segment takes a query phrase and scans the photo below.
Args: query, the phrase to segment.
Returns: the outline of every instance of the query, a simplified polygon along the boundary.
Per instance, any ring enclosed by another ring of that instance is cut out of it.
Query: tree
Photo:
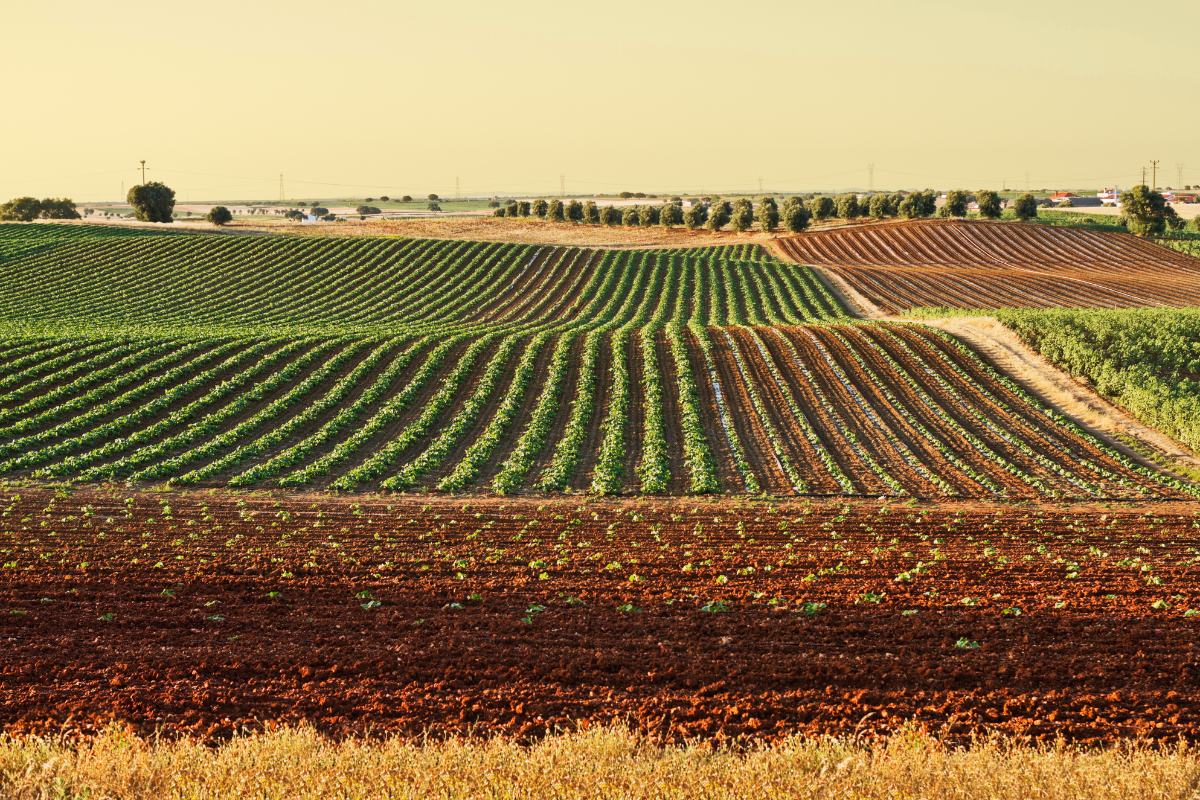
[[[660,208],[655,205],[647,204],[638,206],[638,221],[641,226],[647,227],[655,225],[659,223],[661,216]]]
[[[509,217],[516,217],[518,214],[518,205],[516,201],[509,200],[504,206],[505,210],[505,215]]]
[[[621,221],[622,225],[631,227],[639,225],[639,219],[638,206],[625,206],[621,213]]]
[[[38,199],[31,197],[14,198],[0,206],[0,220],[29,222],[39,217],[41,210],[41,203]]]
[[[427,200],[431,202],[437,202],[441,199],[437,193],[431,193],[427,195]]]
[[[778,227],[780,219],[780,213],[775,198],[771,197],[762,197],[759,202],[756,215],[761,231],[768,232],[773,230]]]
[[[569,220],[577,223],[583,221],[583,205],[577,200],[572,200],[566,205],[565,212],[565,217]]]
[[[427,204],[427,210],[434,212],[441,212],[442,210],[439,203],[435,201],[432,201]],[[377,209],[375,213],[379,213]]]
[[[532,203],[532,214],[540,218],[545,218],[548,212],[548,204],[546,200],[542,199],[538,199]]]
[[[361,205],[355,208],[355,213],[361,216],[378,214],[382,213],[380,209],[376,207],[368,205]]]
[[[981,218],[989,219],[997,219],[1001,216],[1002,206],[1000,195],[996,192],[992,190],[980,190],[976,192],[976,200]]]
[[[610,205],[602,206],[598,211],[598,221],[605,226],[612,226],[620,223],[620,215],[614,207]]]
[[[560,222],[565,220],[565,211],[564,206],[561,200],[555,199],[550,202],[546,214],[546,218],[550,220]]]
[[[594,201],[590,200],[583,204],[582,213],[582,221],[586,224],[597,224],[601,221],[599,211]]]
[[[413,201],[413,197],[409,195],[406,195],[402,196],[401,201],[405,203],[411,202]]]
[[[528,217],[531,213],[531,203],[528,201],[519,201],[517,204],[518,215],[522,217]]]
[[[290,209],[283,215],[289,220],[300,221],[305,218],[305,213],[296,209]]]
[[[1031,194],[1027,193],[1015,199],[1012,206],[1015,215],[1018,220],[1026,221],[1037,218],[1038,213],[1038,206],[1036,198]]]
[[[709,215],[706,225],[709,230],[715,231],[719,230],[730,222],[732,211],[732,207],[728,201],[720,200],[714,200],[709,208]]]
[[[224,225],[232,221],[233,217],[230,211],[227,207],[220,205],[212,207],[208,212],[206,217],[209,222],[218,226]]]
[[[387,195],[381,195],[380,200],[384,202],[388,202],[391,198]]]
[[[161,182],[153,181],[146,184],[136,185],[130,188],[127,194],[127,201],[133,209],[136,218],[141,221],[161,223],[168,223],[172,221],[175,202],[175,192]]]
[[[808,227],[810,212],[800,198],[795,196],[790,196],[784,200],[781,211],[782,224],[789,232],[799,232]]]
[[[809,200],[807,205],[812,219],[819,221],[825,220],[833,216],[835,212],[835,203],[831,198],[824,196],[817,196]]]
[[[856,218],[861,214],[857,195],[853,193],[847,193],[838,196],[835,201],[836,213],[838,217],[848,220]]]
[[[898,211],[900,216],[910,219],[921,216],[920,209],[920,196],[916,193],[912,193],[904,196],[899,205]]]
[[[880,193],[872,195],[869,200],[867,206],[867,211],[870,217],[880,219],[892,215],[894,212],[891,207],[891,199],[888,195]]]
[[[321,206],[313,206],[311,213],[315,216],[323,216],[329,214],[329,209]]]
[[[690,229],[697,229],[703,226],[708,218],[708,207],[698,200],[693,200],[688,207],[683,213],[683,224]]]
[[[40,217],[44,219],[81,219],[74,202],[68,198],[43,198],[40,202],[41,206]]]
[[[1123,212],[1128,222],[1129,232],[1139,236],[1162,235],[1168,226],[1168,218],[1175,213],[1170,207],[1163,195],[1143,184],[1134,187],[1130,190],[1121,194],[1120,200]]]
[[[946,196],[946,200],[941,210],[942,217],[952,217],[961,218],[967,215],[969,200],[969,195],[965,192],[961,190],[952,190],[947,192]]]
[[[754,219],[753,206],[750,200],[746,198],[739,198],[733,202],[731,220],[732,226],[735,231],[745,231],[750,229]]]
[[[1198,216],[1193,218],[1192,223],[1193,228],[1198,232],[1200,232],[1200,216]]]
[[[507,216],[507,212],[506,207],[500,206],[493,209],[493,216],[499,218],[503,218]]]
[[[660,215],[660,224],[664,227],[683,224],[683,209],[681,203],[672,202],[663,206]]]

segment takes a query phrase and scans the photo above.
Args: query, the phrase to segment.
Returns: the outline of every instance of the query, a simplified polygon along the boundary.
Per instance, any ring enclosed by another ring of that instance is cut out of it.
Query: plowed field
[[[915,307],[983,309],[1010,307],[1087,307],[1192,306],[1200,304],[1200,260],[1125,234],[1063,227],[975,221],[926,220],[858,226],[809,233],[778,240],[779,247],[798,263],[820,266],[839,275],[859,293],[887,312],[896,313]]]
[[[666,737],[773,739],[789,733],[884,733],[913,720],[952,740],[985,728],[1025,737],[1104,741],[1117,737],[1200,738],[1200,645],[1196,506],[1189,503],[1062,507],[696,500],[574,501],[570,500],[279,498],[193,493],[53,492],[26,488],[4,493],[0,521],[4,576],[0,593],[0,725],[8,732],[91,730],[116,717],[140,730],[216,736],[284,721],[308,721],[329,732],[500,732],[530,738],[551,729],[614,720]]]

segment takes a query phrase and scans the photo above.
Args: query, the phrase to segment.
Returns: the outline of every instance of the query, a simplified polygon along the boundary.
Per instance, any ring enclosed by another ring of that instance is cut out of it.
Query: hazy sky
[[[967,0],[773,2],[755,1],[660,3],[643,0],[482,2],[248,0],[238,3],[112,1],[0,2],[0,50],[9,66],[0,115],[0,200],[18,194],[69,195],[80,201],[115,198],[137,179],[140,158],[183,199],[274,199],[282,171],[290,198],[453,192],[457,175],[464,193],[556,191],[563,174],[568,192],[744,190],[789,190],[867,187],[867,164],[875,163],[874,187],[1025,187],[1086,186],[1131,182],[1150,159],[1160,159],[1160,184],[1173,185],[1181,162],[1186,183],[1200,183],[1200,3],[1018,0],[990,3]]]

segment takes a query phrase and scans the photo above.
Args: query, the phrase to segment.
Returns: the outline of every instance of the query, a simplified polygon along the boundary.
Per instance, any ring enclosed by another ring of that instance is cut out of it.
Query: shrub
[[[141,221],[161,223],[168,223],[172,221],[175,201],[175,192],[160,182],[151,181],[145,184],[137,185],[130,188],[127,194],[127,201],[133,209],[136,218]]]
[[[1015,215],[1018,220],[1027,221],[1036,218],[1038,214],[1038,204],[1036,198],[1031,194],[1027,193],[1015,199],[1012,206]]]
[[[778,227],[780,219],[779,209],[774,197],[764,197],[760,199],[756,216],[762,231],[767,232],[774,230]]]
[[[493,212],[493,216],[500,218],[506,217],[507,211],[505,207],[496,207]]]
[[[232,221],[233,217],[230,211],[227,207],[220,205],[212,207],[207,214],[207,220],[212,224],[220,226],[228,223]],[[323,213],[328,213],[326,209]]]
[[[981,190],[976,193],[976,200],[981,218],[989,219],[997,219],[1001,216],[1002,206],[1000,197],[998,193],[992,190]]]

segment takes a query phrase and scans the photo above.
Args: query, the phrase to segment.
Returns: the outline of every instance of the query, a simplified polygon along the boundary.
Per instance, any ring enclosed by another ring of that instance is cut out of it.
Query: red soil
[[[797,262],[829,268],[881,309],[894,314],[918,306],[968,308],[1081,306],[1089,307],[1183,306],[1200,304],[1200,260],[1150,243],[1127,234],[1024,224],[945,220],[922,220],[838,228],[778,239],[776,248]]]
[[[792,733],[884,733],[912,720],[952,739],[987,729],[1027,737],[1099,741],[1128,736],[1200,739],[1200,617],[1186,612],[1200,607],[1195,504],[1020,506],[953,503],[936,506],[824,501],[637,500],[274,497],[210,493],[128,493],[19,488],[0,496],[4,580],[0,589],[0,728],[9,732],[88,731],[117,718],[140,730],[219,737],[238,729],[306,720],[329,732],[494,732],[530,738],[550,729],[621,720],[665,738],[773,738]],[[715,600],[729,605],[723,614],[701,610]]]

